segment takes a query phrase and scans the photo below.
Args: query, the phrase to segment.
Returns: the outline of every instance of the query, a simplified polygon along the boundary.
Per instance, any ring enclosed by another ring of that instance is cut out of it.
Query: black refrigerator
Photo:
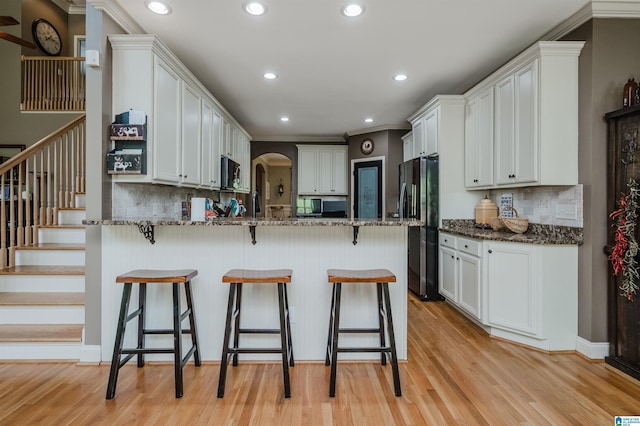
[[[439,212],[438,196],[439,180],[439,160],[437,155],[422,157],[402,163],[399,167],[399,218],[415,218],[423,221],[425,226],[417,227],[407,227],[408,237],[408,288],[425,301],[445,300],[438,292],[438,240]]]

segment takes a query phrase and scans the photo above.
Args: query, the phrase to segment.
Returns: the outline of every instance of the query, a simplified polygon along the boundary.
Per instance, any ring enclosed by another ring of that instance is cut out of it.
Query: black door
[[[354,218],[382,218],[382,160],[375,160],[355,163],[354,172]]]

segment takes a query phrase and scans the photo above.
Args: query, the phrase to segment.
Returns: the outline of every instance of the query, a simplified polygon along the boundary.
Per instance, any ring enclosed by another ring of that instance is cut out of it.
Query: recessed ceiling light
[[[263,75],[265,79],[276,79],[277,77],[276,73],[268,72]]]
[[[285,116],[284,116],[280,118],[280,121],[284,122],[288,122],[289,121],[289,117]]]
[[[367,123],[372,123],[373,121],[373,119],[371,118],[365,118],[364,122]]]
[[[349,4],[347,5],[342,7],[341,12],[344,16],[351,17],[356,17],[360,15],[364,12],[364,7],[358,4]]]
[[[396,81],[403,81],[407,79],[408,77],[407,75],[403,74],[399,74],[397,75],[396,75],[392,78]]]
[[[250,14],[255,16],[259,16],[265,14],[267,11],[267,6],[264,4],[258,1],[248,1],[244,3],[243,8],[246,12]]]
[[[164,15],[171,13],[171,9],[169,5],[161,1],[155,0],[147,0],[146,3],[147,8],[151,11],[157,14]]]

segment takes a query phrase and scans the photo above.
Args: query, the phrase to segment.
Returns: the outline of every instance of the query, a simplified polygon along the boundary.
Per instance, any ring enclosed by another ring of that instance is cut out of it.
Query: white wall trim
[[[86,363],[97,364],[101,362],[101,345],[82,345],[80,355],[80,363]]]
[[[591,342],[585,339],[578,336],[576,339],[576,351],[590,359],[604,359],[609,353],[609,342]]]
[[[145,32],[143,28],[128,14],[124,8],[114,1],[108,0],[88,0],[88,2],[96,9],[105,13],[110,17],[125,31],[130,34],[144,34]]]

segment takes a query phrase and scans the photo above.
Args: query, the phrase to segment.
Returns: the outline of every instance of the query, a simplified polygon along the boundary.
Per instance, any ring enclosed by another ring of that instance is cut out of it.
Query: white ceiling
[[[168,0],[174,12],[166,16],[155,15],[145,9],[144,0],[113,0],[121,5],[146,32],[157,34],[256,140],[340,140],[345,133],[354,134],[382,128],[401,128],[408,125],[405,119],[436,94],[460,94],[587,4],[589,0],[360,0],[367,10],[360,18],[346,18],[339,13],[346,0],[266,0],[269,13],[260,17],[250,16],[242,10],[242,0]],[[268,81],[262,77],[267,70],[279,74],[279,79]],[[410,77],[402,83],[391,78],[400,71]],[[279,121],[283,114],[291,118],[287,124]],[[365,117],[374,118],[371,124],[364,124]]]

